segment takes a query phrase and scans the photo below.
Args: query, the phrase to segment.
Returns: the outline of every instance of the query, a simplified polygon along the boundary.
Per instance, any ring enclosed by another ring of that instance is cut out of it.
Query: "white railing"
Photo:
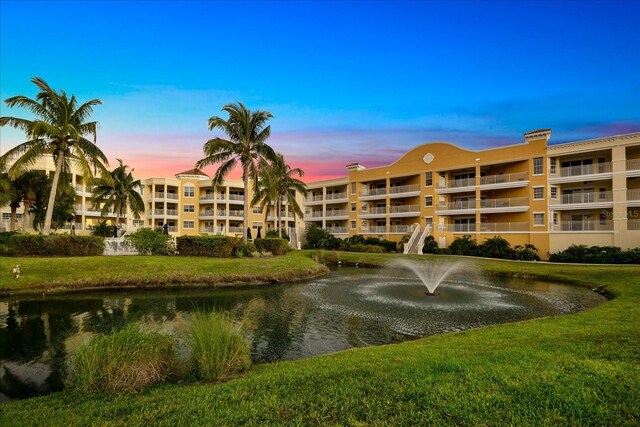
[[[640,219],[628,219],[627,224],[627,229],[633,231],[640,231]]]
[[[199,213],[199,217],[215,216],[215,211],[211,210],[204,210]],[[222,216],[224,216],[223,214]]]
[[[613,221],[607,220],[602,221],[600,220],[586,220],[582,221],[561,221],[556,224],[552,225],[552,230],[557,231],[609,231],[613,230]]]
[[[74,185],[74,189],[78,192],[84,192],[84,186],[82,185]]]
[[[613,193],[610,191],[606,191],[604,192],[586,192],[566,194],[562,194],[561,199],[558,200],[552,199],[551,204],[560,202],[560,204],[584,204],[588,203],[611,202],[613,199]]]
[[[391,233],[408,233],[413,231],[415,226],[413,225],[391,225],[389,231]]]
[[[436,229],[440,232],[463,233],[476,232],[476,223],[462,223],[460,224],[439,224]]]
[[[327,194],[326,196],[326,200],[347,199],[348,197],[347,193],[333,193],[331,194]]]
[[[62,229],[67,230],[71,230],[73,226],[75,226],[75,230],[83,230],[82,223],[65,223]]]
[[[317,195],[319,196],[315,196],[307,197],[306,196],[305,201],[310,202],[315,202],[324,200],[322,195]],[[328,194],[327,199],[329,199],[329,195]]]
[[[327,210],[326,215],[327,217],[344,216],[348,216],[348,211],[346,210]]]
[[[229,212],[229,216],[238,217],[243,217],[244,215],[244,210],[230,210]]]
[[[374,207],[361,211],[362,216],[363,215],[382,214],[386,214],[387,210],[386,207]]]
[[[437,208],[441,210],[455,210],[476,209],[476,200],[457,200],[459,201],[447,202],[439,202]]]
[[[525,231],[529,231],[529,222],[498,222],[496,223],[481,223],[479,229],[480,232],[504,232]]]
[[[386,233],[386,226],[372,226],[368,227],[361,227],[361,231],[365,233],[371,233],[382,234]]]
[[[230,194],[229,196],[229,200],[239,201],[243,201],[245,200],[244,195]]]
[[[567,167],[561,167],[559,170],[559,175],[562,177],[569,177],[576,176],[597,174],[608,173],[612,173],[612,165],[609,161],[604,163],[600,163],[584,165],[573,166]]]
[[[385,187],[386,188],[366,189],[367,188],[362,189],[360,196],[371,196],[386,195],[387,193],[387,188]]]
[[[500,208],[509,207],[528,206],[528,197],[520,197],[518,198],[510,198],[488,199],[482,199],[480,202],[480,208]]]
[[[322,218],[323,216],[323,212],[321,211],[314,211],[305,214],[306,217],[315,218]]]
[[[502,174],[481,176],[480,181],[480,185],[486,185],[508,183],[513,182],[524,181],[528,180],[528,172],[518,172],[516,173]]]
[[[396,206],[390,206],[389,211],[389,213],[393,214],[396,213],[407,213],[420,212],[420,206],[418,205],[400,205]]]
[[[154,194],[154,198],[159,198],[164,199],[165,197],[165,193],[163,192],[155,192]]]
[[[630,201],[635,201],[640,200],[640,189],[636,190],[627,190],[627,200]]]
[[[178,211],[175,209],[167,209],[167,215],[176,216],[178,215]]]
[[[215,200],[215,194],[211,193],[207,194],[201,195],[199,200]]]
[[[164,215],[164,209],[155,209],[154,211],[154,215]]]
[[[235,227],[231,226],[228,228],[228,232],[231,233],[242,233],[244,232],[244,228],[242,227]]]
[[[471,178],[466,178],[449,180],[442,182],[438,182],[437,185],[438,188],[457,188],[464,187],[475,186],[475,177]]]
[[[330,233],[335,234],[347,234],[348,232],[346,227],[327,227],[325,230]]]
[[[175,200],[179,199],[179,197],[177,193],[168,192],[167,194],[166,192],[166,197],[167,199],[171,199]]]
[[[410,185],[393,186],[389,188],[389,193],[392,194],[402,193],[415,192],[420,191],[420,185],[418,184],[414,184]]]
[[[626,162],[626,170],[640,170],[640,159],[628,159]]]

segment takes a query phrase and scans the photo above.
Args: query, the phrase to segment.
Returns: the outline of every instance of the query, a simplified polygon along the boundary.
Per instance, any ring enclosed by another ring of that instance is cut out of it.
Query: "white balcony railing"
[[[178,215],[178,211],[175,209],[167,209],[167,215],[173,216],[177,216]]]
[[[518,172],[516,173],[503,174],[493,175],[488,175],[480,177],[480,185],[487,185],[508,183],[528,180],[528,172]]]
[[[411,225],[391,225],[389,229],[390,234],[391,233],[409,233],[413,231],[415,226]]]
[[[496,223],[481,223],[478,231],[483,232],[512,232],[529,231],[529,222],[498,222]]]
[[[628,159],[626,162],[626,170],[630,171],[631,170],[640,170],[640,159]]]
[[[154,212],[154,215],[164,215],[164,209],[156,209],[152,212]]]
[[[415,192],[420,191],[420,185],[418,184],[414,184],[410,185],[393,186],[389,188],[389,193],[392,194],[404,193]]]
[[[437,208],[441,210],[455,210],[476,209],[476,199],[472,200],[459,200],[451,202],[439,202]]]
[[[361,232],[370,234],[373,233],[378,234],[382,234],[386,233],[386,226],[370,226],[368,227],[361,227]]]
[[[215,194],[211,193],[207,193],[209,194],[205,194],[201,195],[199,200],[215,200]]]
[[[347,216],[348,216],[348,211],[346,210],[327,210],[326,215],[326,217]]]
[[[364,197],[369,196],[373,196],[386,195],[387,193],[387,188],[385,187],[386,188],[366,189],[367,188],[362,189],[360,196]]]
[[[385,207],[374,207],[361,211],[361,215],[367,215],[382,214],[386,214],[387,212],[387,208]]]
[[[475,177],[471,178],[465,178],[443,181],[445,182],[438,182],[437,185],[438,188],[457,188],[464,187],[475,186]]]
[[[243,217],[244,215],[244,210],[229,210],[229,216],[234,217]]]
[[[608,173],[612,173],[612,164],[609,162],[602,163],[583,165],[564,167],[559,168],[559,174],[554,174],[562,177],[569,177],[585,175],[590,175]]]
[[[344,199],[348,198],[348,197],[347,193],[332,193],[326,195],[326,199],[327,201],[331,200]]]
[[[389,213],[393,214],[396,213],[409,213],[420,212],[420,206],[418,205],[400,205],[396,206],[390,206],[389,209]]]
[[[581,221],[561,221],[551,227],[553,231],[609,231],[613,230],[613,221],[607,220],[585,220]]]
[[[627,190],[627,200],[630,201],[639,201],[640,199],[640,189],[636,189],[638,190]]]
[[[215,216],[215,211],[211,210],[204,210],[199,213],[199,217],[210,217]],[[224,212],[225,211],[221,212],[224,213]],[[225,216],[223,215],[222,215],[220,216]]]
[[[231,226],[228,228],[228,232],[231,233],[242,233],[244,232],[244,228],[243,227]]]
[[[309,196],[305,198],[305,201],[308,202],[316,202],[323,201],[323,197],[322,195],[318,195],[316,196]],[[328,194],[327,199],[329,199],[329,195]]]
[[[164,199],[165,197],[165,193],[163,192],[155,192],[154,194],[154,198],[159,198]]]
[[[231,194],[228,196],[229,200],[238,201],[243,201],[245,200],[244,195]]]
[[[528,206],[528,197],[520,197],[518,198],[509,198],[487,199],[482,199],[480,202],[480,208],[500,208],[511,207]]]
[[[459,224],[439,224],[437,227],[438,232],[462,233],[476,232],[476,223],[461,223]]]
[[[631,231],[640,231],[640,219],[634,219],[628,219],[627,222],[627,229]]]
[[[611,202],[613,199],[613,193],[610,191],[606,191],[604,192],[585,192],[566,194],[562,194],[561,198],[556,200],[552,198],[551,203],[570,204],[585,204],[592,203]]]
[[[335,234],[347,234],[348,232],[346,227],[327,227],[325,230],[330,233]]]

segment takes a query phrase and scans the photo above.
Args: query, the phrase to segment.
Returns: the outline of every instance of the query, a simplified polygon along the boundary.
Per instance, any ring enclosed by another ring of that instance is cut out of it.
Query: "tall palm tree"
[[[6,173],[2,174],[1,180],[5,180],[8,184],[6,194],[7,201],[5,205],[9,204],[10,210],[10,223],[9,227],[10,231],[16,231],[16,220],[18,207],[23,206],[23,231],[25,230],[28,223],[27,219],[30,207],[34,202],[36,190],[40,187],[46,187],[48,184],[48,179],[46,175],[37,171],[28,171],[12,180],[10,179]]]
[[[94,180],[94,188],[93,192],[94,204],[97,205],[103,202],[105,203],[101,213],[105,214],[112,208],[116,215],[116,224],[120,223],[121,218],[124,219],[128,208],[137,220],[145,210],[144,202],[139,192],[142,187],[140,180],[135,180],[132,174],[133,170],[127,171],[128,166],[123,164],[122,159],[117,159],[119,166],[112,171],[99,178]]]
[[[282,154],[277,153],[271,162],[263,159],[260,163],[260,176],[258,182],[258,187],[251,204],[260,203],[261,208],[265,211],[265,221],[271,205],[273,204],[275,209],[276,226],[279,236],[282,237],[281,210],[284,203],[288,204],[290,210],[296,215],[302,216],[302,211],[296,199],[296,193],[306,194],[306,184],[295,177],[296,175],[300,178],[304,176],[304,171],[299,168],[292,168],[286,162]]]
[[[206,142],[203,148],[205,157],[196,163],[196,168],[202,168],[211,165],[220,164],[212,180],[215,187],[220,187],[228,174],[238,163],[242,169],[242,177],[244,185],[244,226],[248,227],[249,200],[248,195],[249,179],[253,180],[255,188],[257,186],[258,168],[258,162],[263,158],[272,160],[275,156],[275,152],[266,142],[270,134],[270,127],[265,123],[274,116],[267,111],[256,110],[252,112],[241,103],[226,104],[221,110],[228,113],[229,117],[225,120],[217,116],[212,116],[208,122],[208,130],[219,129],[225,133],[228,139],[224,139],[217,137]]]
[[[31,120],[13,117],[0,117],[0,126],[8,126],[25,131],[28,140],[7,151],[0,159],[0,163],[16,159],[8,172],[11,178],[19,175],[39,158],[51,155],[56,166],[48,202],[43,233],[49,234],[58,184],[63,170],[69,170],[71,160],[81,169],[88,181],[93,176],[92,169],[105,170],[105,166],[108,162],[106,157],[95,143],[98,123],[94,121],[85,122],[93,111],[93,106],[102,104],[100,100],[94,99],[79,105],[75,95],[68,96],[65,91],[55,92],[42,78],[34,77],[32,81],[40,91],[34,99],[21,95],[4,100],[8,107],[19,107],[26,108],[36,116],[36,120]],[[85,138],[93,135],[93,142]]]

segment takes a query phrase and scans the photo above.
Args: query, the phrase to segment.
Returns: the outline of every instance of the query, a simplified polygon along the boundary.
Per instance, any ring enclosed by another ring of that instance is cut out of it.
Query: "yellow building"
[[[308,183],[309,190],[305,202],[305,222],[323,227],[338,237],[346,237],[357,234],[396,240],[428,227],[440,247],[447,247],[457,236],[470,235],[478,241],[498,235],[508,240],[513,246],[528,243],[536,245],[543,260],[549,253],[567,248],[570,244],[611,245],[627,248],[640,246],[640,133],[636,133],[548,146],[552,130],[544,129],[525,133],[523,143],[476,151],[441,142],[428,143],[412,149],[395,162],[387,166],[368,168],[356,163],[347,166],[348,177]]]

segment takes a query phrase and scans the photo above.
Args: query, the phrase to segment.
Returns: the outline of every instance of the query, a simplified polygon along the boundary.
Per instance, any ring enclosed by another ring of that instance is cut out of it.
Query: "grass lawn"
[[[539,276],[592,286],[603,285],[617,297],[593,309],[576,314],[487,327],[466,332],[438,335],[400,344],[358,349],[297,361],[255,366],[245,376],[220,384],[169,384],[132,394],[109,395],[62,392],[43,397],[0,405],[0,425],[141,425],[410,425],[639,425],[640,418],[640,266],[577,266],[474,260],[475,268],[491,273]],[[390,255],[354,254],[339,254],[342,261],[375,264],[384,263]]]
[[[258,259],[252,258],[232,258],[228,259],[197,257],[144,256],[47,258],[27,257],[0,257],[0,295],[27,293],[60,292],[91,288],[140,287],[159,287],[185,285],[216,285],[240,283],[258,283],[295,280],[309,277],[326,271],[325,267],[314,262],[303,253],[294,251],[282,256]],[[12,269],[17,263],[21,267],[21,276],[18,280],[13,277]]]

